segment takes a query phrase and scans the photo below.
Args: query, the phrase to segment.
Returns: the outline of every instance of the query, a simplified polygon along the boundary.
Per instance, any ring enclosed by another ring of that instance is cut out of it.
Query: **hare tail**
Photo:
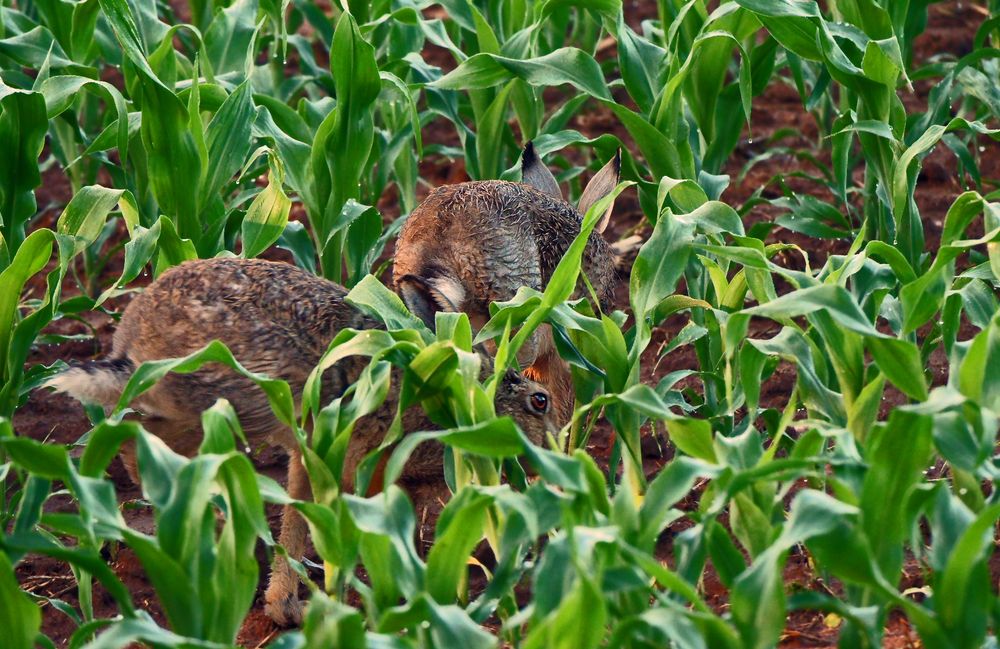
[[[135,368],[131,360],[124,358],[89,361],[78,364],[46,381],[43,386],[68,394],[81,402],[112,406],[116,404]]]

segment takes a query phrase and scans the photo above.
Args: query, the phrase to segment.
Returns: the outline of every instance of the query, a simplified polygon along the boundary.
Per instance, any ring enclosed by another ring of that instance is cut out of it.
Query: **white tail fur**
[[[93,361],[71,368],[49,379],[42,387],[48,387],[67,394],[82,402],[110,406],[116,405],[133,370],[133,364],[127,359],[104,359],[106,360]]]

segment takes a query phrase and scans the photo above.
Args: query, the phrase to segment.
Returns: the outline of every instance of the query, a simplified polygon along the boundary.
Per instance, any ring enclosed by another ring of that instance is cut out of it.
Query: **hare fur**
[[[368,329],[381,325],[346,303],[344,288],[289,264],[232,258],[190,261],[167,271],[128,305],[115,332],[112,351],[108,358],[83,364],[54,377],[48,385],[86,402],[114,407],[134,369],[143,362],[188,355],[215,339],[223,342],[246,369],[287,381],[297,399],[309,375],[337,333],[345,328]],[[145,427],[177,452],[193,455],[200,444],[200,414],[222,397],[233,405],[249,441],[282,445],[289,454],[288,493],[297,500],[311,496],[296,436],[275,418],[262,391],[251,381],[221,365],[209,363],[192,374],[170,374],[131,402]],[[511,416],[534,443],[541,443],[547,430],[552,430],[546,389],[514,372],[508,372],[496,392],[496,413]],[[397,409],[399,381],[397,373],[385,404],[356,424],[344,461],[344,485],[350,485],[360,460],[380,445]],[[267,614],[281,625],[301,622],[297,577],[281,556],[275,560],[265,598]],[[323,375],[322,393],[328,400],[342,395],[368,365],[367,357],[349,357],[337,363]],[[290,505],[285,507],[279,541],[291,557],[301,557],[306,550],[307,524]],[[442,463],[441,445],[425,444],[418,447],[405,468],[407,478],[440,475]],[[406,410],[402,424],[406,432],[435,428],[418,407]],[[139,482],[134,448],[126,446],[120,454],[132,478]]]
[[[530,142],[522,153],[522,182],[476,181],[436,188],[409,216],[396,243],[393,278],[397,289],[412,311],[433,327],[435,311],[461,311],[467,313],[476,330],[488,322],[490,302],[511,300],[522,285],[542,291],[571,243],[579,233],[584,212],[617,186],[620,170],[620,153],[598,172],[584,190],[578,209],[562,199],[556,180],[535,154]],[[548,387],[555,401],[554,406],[560,425],[569,420],[573,404],[573,388],[568,365],[557,354],[549,329],[543,328],[525,344],[517,356],[527,376]],[[610,310],[617,281],[614,251],[602,235],[610,216],[610,207],[589,237],[582,259],[582,270],[592,284],[603,310]],[[577,289],[577,296],[587,295],[582,280]]]

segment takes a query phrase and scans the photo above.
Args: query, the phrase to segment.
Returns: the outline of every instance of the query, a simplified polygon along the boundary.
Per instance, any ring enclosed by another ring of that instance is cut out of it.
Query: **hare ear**
[[[621,165],[621,150],[619,149],[613,159],[608,162],[591,180],[587,185],[580,199],[578,208],[581,214],[585,214],[595,203],[612,192],[619,182]],[[598,232],[603,232],[609,223],[613,205],[607,209],[594,229]]]
[[[530,185],[542,192],[561,200],[562,196],[561,191],[555,178],[534,151],[533,143],[528,140],[523,150],[521,159],[522,173],[522,182]]]
[[[464,302],[465,294],[464,288],[458,280],[445,276],[426,278],[414,275],[406,275],[397,280],[397,287],[404,301],[411,312],[419,317],[432,331],[435,326],[435,315],[437,311],[454,312],[461,312],[461,306]]]

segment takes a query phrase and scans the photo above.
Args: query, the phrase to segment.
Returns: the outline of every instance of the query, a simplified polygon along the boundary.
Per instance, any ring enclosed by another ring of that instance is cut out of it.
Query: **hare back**
[[[127,358],[137,366],[143,362],[188,355],[216,339],[224,343],[244,368],[288,381],[297,397],[308,376],[335,335],[344,328],[373,328],[376,324],[344,301],[347,291],[340,286],[289,264],[259,260],[214,259],[187,262],[166,272],[127,307],[114,338],[112,358]],[[146,414],[177,420],[182,413],[200,413],[220,397],[230,400],[248,431],[275,427],[268,403],[254,383],[217,364],[209,364],[192,374],[170,374],[135,402]],[[348,359],[324,375],[324,393],[335,397],[356,379],[365,364]]]
[[[582,215],[568,203],[525,184],[503,181],[474,181],[436,188],[406,221],[397,242],[394,266],[394,281],[404,276],[433,277],[445,272],[461,281],[466,292],[476,304],[509,299],[520,285],[541,290],[549,280],[557,265],[580,230]],[[614,265],[611,248],[598,232],[590,235],[583,259],[583,268],[604,303],[612,298]]]
[[[212,259],[187,262],[166,272],[131,303],[124,313],[114,339],[114,356],[126,356],[139,363],[149,360],[181,356],[196,350],[213,340],[221,340],[249,369],[264,368],[283,376],[312,367],[335,334],[345,327],[370,328],[375,324],[345,302],[346,289],[289,264],[259,260]]]

